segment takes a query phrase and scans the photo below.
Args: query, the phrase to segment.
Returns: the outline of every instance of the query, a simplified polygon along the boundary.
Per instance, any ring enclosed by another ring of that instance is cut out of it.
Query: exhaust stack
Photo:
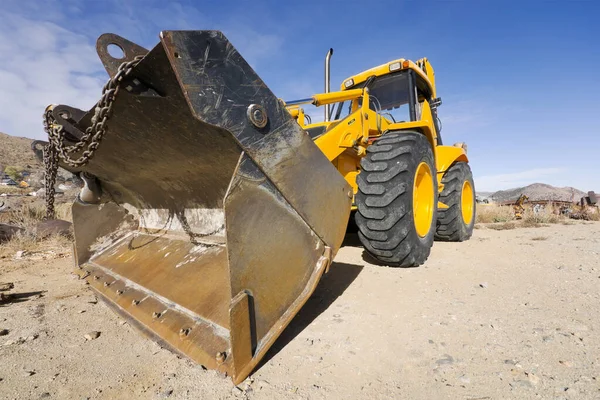
[[[330,63],[331,57],[333,53],[333,48],[330,48],[326,56],[325,63],[325,85],[324,92],[329,94],[330,90]],[[330,119],[330,106],[328,103],[325,107],[324,111],[325,115],[324,114],[324,119],[327,123]]]

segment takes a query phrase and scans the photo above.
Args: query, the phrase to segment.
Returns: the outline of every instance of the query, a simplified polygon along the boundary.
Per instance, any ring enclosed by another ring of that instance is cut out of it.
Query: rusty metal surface
[[[202,319],[192,317],[167,302],[163,302],[153,296],[149,296],[147,292],[134,287],[122,280],[117,279],[100,268],[87,264],[82,267],[81,275],[102,297],[110,306],[130,321],[145,334],[176,351],[209,368],[230,373],[231,358],[225,364],[218,363],[215,357],[217,353],[226,352],[229,347],[229,339],[227,330],[216,329],[214,325],[208,323]]]
[[[256,314],[256,336],[260,341],[281,315],[298,296],[312,273],[319,258],[323,253],[325,245],[267,179],[264,175],[248,157],[244,157],[226,198],[225,204],[228,251],[231,274],[231,297],[236,296],[240,291],[247,290],[253,294]],[[261,234],[247,235],[252,229]]]
[[[104,193],[118,203],[128,203],[140,208],[167,209],[172,210],[174,215],[186,208],[205,207],[221,207],[224,195],[242,150],[227,131],[200,121],[192,116],[173,72],[161,46],[157,46],[141,61],[130,76],[130,80],[137,80],[161,95],[159,97],[121,91],[113,106],[114,111],[108,122],[108,132],[94,158],[82,169],[100,179]],[[84,131],[93,113],[93,109],[77,124],[80,131]],[[72,136],[79,136],[76,131]]]
[[[161,39],[192,111],[196,117],[208,123],[228,130],[286,199],[325,242],[336,248],[340,246],[344,236],[346,225],[338,222],[348,218],[350,199],[339,194],[348,193],[350,187],[312,141],[292,118],[276,97],[220,31],[163,31]],[[251,104],[259,104],[266,110],[268,117],[267,125],[261,129],[250,123],[246,117],[247,107]],[[328,199],[327,204],[323,204],[322,198]]]
[[[250,324],[252,335],[246,335],[246,318],[232,312],[231,317],[232,339],[241,336],[247,340],[237,345],[252,348],[252,357],[245,356],[243,360],[238,360],[234,357],[236,374],[234,380],[242,379],[254,367],[297,312],[297,307],[308,299],[326,266],[321,258],[325,252],[328,263],[331,256],[329,249],[258,168],[250,158],[244,155],[229,189],[225,202],[227,242],[231,277],[231,295],[234,299],[241,295],[248,298],[252,308]],[[252,231],[261,232],[258,234],[247,234]],[[323,206],[327,207],[327,202],[324,198]]]
[[[160,42],[132,70],[114,102],[103,141],[88,164],[78,169],[91,175],[98,188],[99,205],[77,201],[73,207],[76,260],[82,277],[119,313],[132,321],[144,333],[201,364],[230,374],[236,384],[245,379],[314,290],[342,242],[350,211],[349,186],[222,34],[210,31],[178,32],[162,32]],[[76,141],[90,124],[94,109],[82,115],[77,110],[63,116],[60,111],[77,109],[57,105],[57,122],[62,118],[70,139]]]
[[[228,308],[231,297],[229,293],[229,272],[227,266],[227,256],[224,246],[214,246],[194,245],[186,238],[176,239],[139,233],[138,232],[124,238],[98,255],[91,258],[89,264],[102,267],[108,273],[141,287],[148,295],[163,298],[167,302],[176,304],[189,312],[224,328],[229,328]]]
[[[107,72],[110,76],[114,76],[117,72],[119,65],[123,62],[132,60],[137,56],[142,56],[147,54],[148,50],[118,35],[110,33],[105,33],[98,38],[96,44],[96,50]],[[114,45],[118,47],[123,51],[123,58],[115,58],[108,52],[109,45]]]

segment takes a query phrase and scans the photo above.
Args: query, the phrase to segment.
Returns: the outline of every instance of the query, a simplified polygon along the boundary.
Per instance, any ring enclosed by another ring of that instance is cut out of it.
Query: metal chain
[[[49,139],[49,144],[44,148],[43,157],[45,168],[45,180],[47,219],[53,219],[55,215],[54,204],[56,179],[59,159],[70,166],[76,168],[86,165],[94,155],[107,131],[106,123],[111,114],[113,105],[120,88],[121,81],[130,74],[133,69],[141,60],[144,56],[137,56],[132,60],[121,64],[116,74],[107,81],[102,90],[102,95],[96,106],[94,115],[91,120],[92,124],[86,130],[84,134],[75,145],[65,146],[65,134],[63,126],[58,124],[52,113],[52,107],[48,107],[44,114],[43,125]],[[71,155],[79,152],[83,150],[79,158],[71,158]]]
[[[197,233],[193,232],[188,222],[184,210],[174,213],[180,223],[184,231],[189,237],[192,244],[197,245],[203,245],[209,247],[218,246],[218,244],[202,242],[200,242],[196,239],[210,236],[214,235],[223,229],[225,225],[222,225],[218,228],[211,232],[207,233]]]

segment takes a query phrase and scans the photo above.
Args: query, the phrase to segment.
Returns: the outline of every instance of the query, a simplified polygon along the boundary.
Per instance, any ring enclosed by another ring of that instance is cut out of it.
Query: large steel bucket
[[[101,35],[96,46],[109,75],[115,74],[119,64],[140,55],[145,56],[123,81],[106,125],[107,132],[90,163],[78,169],[61,164],[72,171],[84,173],[99,202],[78,200],[73,207],[76,261],[81,275],[112,307],[153,338],[209,368],[227,372],[237,384],[249,374],[311,294],[343,240],[351,206],[350,187],[220,31],[165,31],[160,34],[160,43],[149,51],[115,35]],[[79,138],[91,122],[94,109],[87,112],[59,104],[51,112],[72,139]],[[126,57],[115,61],[106,50],[110,43],[122,48]]]

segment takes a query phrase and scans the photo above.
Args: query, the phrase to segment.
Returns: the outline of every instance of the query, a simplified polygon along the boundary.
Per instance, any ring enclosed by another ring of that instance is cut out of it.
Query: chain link
[[[107,81],[102,90],[102,96],[96,106],[94,115],[91,120],[91,124],[75,145],[65,146],[65,132],[63,126],[58,124],[52,113],[52,107],[48,107],[44,114],[43,125],[49,139],[49,144],[44,148],[43,155],[45,170],[46,209],[46,219],[53,219],[55,215],[54,205],[56,176],[60,159],[71,167],[78,168],[87,164],[94,155],[107,131],[106,123],[111,114],[113,105],[120,88],[121,81],[130,74],[133,69],[141,60],[144,56],[137,56],[132,60],[121,64],[116,74]],[[77,159],[70,156],[83,151]]]

